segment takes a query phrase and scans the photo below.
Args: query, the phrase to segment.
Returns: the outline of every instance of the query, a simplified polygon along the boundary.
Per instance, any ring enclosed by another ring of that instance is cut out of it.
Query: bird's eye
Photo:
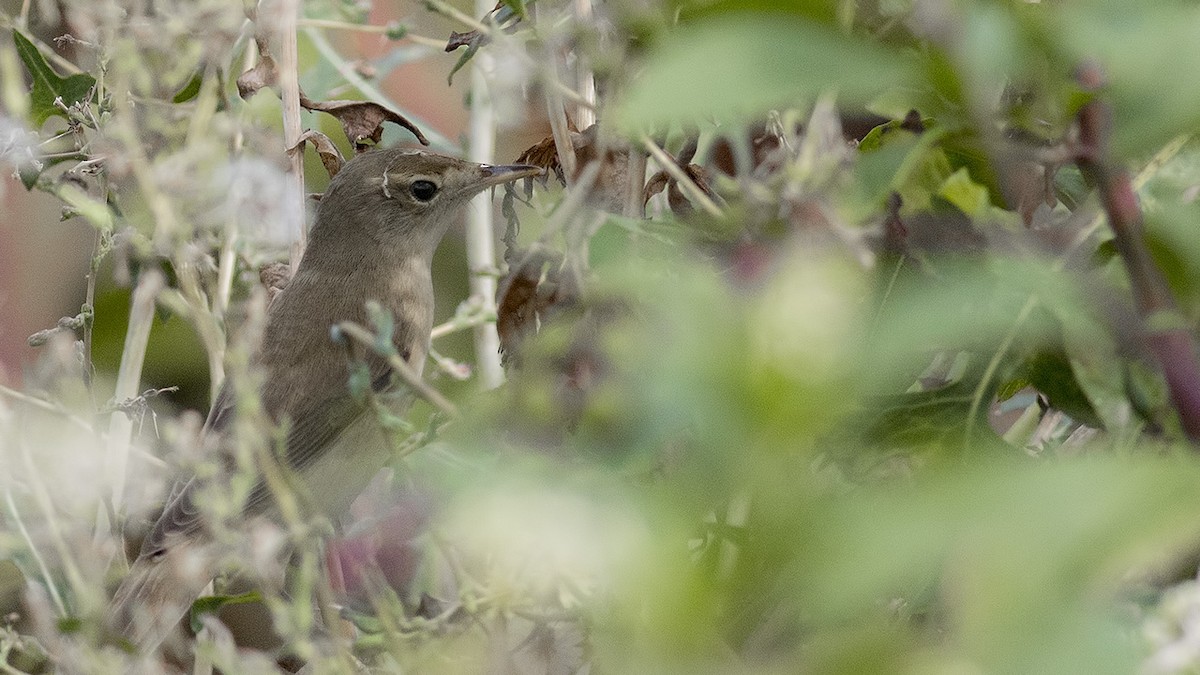
[[[427,180],[416,180],[411,183],[410,187],[410,191],[414,198],[422,202],[426,202],[432,199],[439,189],[436,184]]]

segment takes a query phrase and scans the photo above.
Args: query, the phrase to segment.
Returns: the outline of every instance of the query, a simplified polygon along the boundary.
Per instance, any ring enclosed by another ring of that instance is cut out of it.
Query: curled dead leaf
[[[665,171],[661,171],[652,175],[646,184],[646,189],[642,193],[642,204],[646,204],[654,196],[666,188],[667,194],[667,203],[671,208],[671,213],[680,217],[691,215],[695,209],[689,200],[679,188],[679,182],[670,174]],[[721,200],[708,184],[708,171],[699,165],[688,165],[680,167],[690,180],[706,195],[715,202]],[[687,147],[678,155],[682,157],[689,156]],[[691,148],[691,155],[695,155],[695,148]]]
[[[560,254],[544,251],[523,253],[517,252],[513,257],[521,261],[499,283],[497,293],[497,329],[500,340],[500,350],[505,364],[519,364],[520,347],[526,338],[537,333],[539,325],[545,322],[550,313],[576,305],[580,291],[568,275],[561,272],[562,259]]]
[[[565,183],[561,162],[558,156],[553,136],[549,136],[523,151],[517,158],[515,163],[538,166],[546,170],[544,176],[553,173],[561,183]],[[568,122],[568,127],[572,136],[572,140],[575,140],[578,134],[573,125]]]
[[[486,44],[487,36],[482,34],[476,30],[461,33],[452,31],[446,45],[445,50],[447,53],[452,52],[461,47],[478,47]]]
[[[328,137],[319,131],[308,129],[303,132],[295,145],[288,150],[300,150],[306,141],[311,144],[317,152],[330,178],[334,177],[340,170],[344,160],[336,147]]]
[[[277,72],[276,63],[268,52],[263,51],[257,65],[241,74],[236,81],[239,95],[242,99],[247,99],[261,89],[275,85],[277,81]]]
[[[410,130],[421,144],[429,146],[429,141],[416,125],[401,115],[373,101],[336,100],[330,101],[312,101],[301,91],[299,104],[306,109],[325,112],[337,118],[342,125],[347,137],[358,152],[362,153],[381,140],[384,122],[392,122]]]
[[[598,126],[594,124],[580,133],[569,117],[567,121],[570,139],[575,151],[576,161],[575,179],[591,162],[601,162],[601,171],[588,197],[588,202],[592,207],[618,213],[622,211],[629,182],[628,177],[628,146],[613,139],[607,139],[603,144],[600,140]],[[546,170],[547,175],[553,173],[562,185],[566,185],[567,181],[553,137],[548,137],[523,151],[516,161],[541,167]]]

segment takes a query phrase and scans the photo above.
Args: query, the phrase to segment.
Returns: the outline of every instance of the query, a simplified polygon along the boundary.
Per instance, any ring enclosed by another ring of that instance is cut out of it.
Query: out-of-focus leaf
[[[223,606],[259,602],[263,601],[260,593],[256,591],[236,595],[215,595],[202,597],[193,602],[189,616],[189,624],[193,632],[199,632],[203,627],[200,616],[218,612]]]
[[[204,69],[200,67],[189,80],[172,98],[173,103],[181,103],[189,101],[195,98],[199,92],[203,81]],[[239,79],[239,87],[240,85],[240,77]]]
[[[1114,106],[1112,146],[1121,158],[1139,157],[1181,133],[1195,130],[1200,124],[1200,78],[1181,77],[1182,73],[1200,72],[1200,50],[1176,48],[1200,43],[1200,7],[1188,2],[1147,2],[1136,12],[1127,12],[1128,4],[1113,0],[1093,0],[1086,2],[1045,6],[1045,20],[1036,24],[1044,31],[1043,36],[1077,63],[1087,59],[1097,59],[1108,78],[1106,92]]]
[[[1045,350],[1038,353],[1028,361],[1026,373],[1029,381],[1046,396],[1051,406],[1064,412],[1076,420],[1093,427],[1102,428],[1104,425],[1075,376],[1074,371],[1066,353],[1062,351]]]
[[[960,168],[944,181],[936,193],[952,204],[965,214],[974,217],[982,216],[985,212],[990,203],[988,191],[986,187],[974,182],[966,168]]]
[[[20,611],[20,600],[26,584],[26,580],[18,567],[10,560],[1,560],[0,565],[0,614],[5,616]]]
[[[1096,458],[1085,463],[978,462],[969,467],[916,481],[911,487],[863,491],[808,510],[814,538],[807,540],[793,578],[805,580],[807,608],[835,626],[850,616],[870,616],[884,600],[932,586],[939,602],[932,609],[968,656],[985,670],[1010,672],[1129,672],[1139,653],[1136,643],[1126,639],[1113,610],[1100,606],[1114,597],[1123,579],[1149,563],[1163,563],[1193,550],[1200,533],[1194,514],[1200,507],[1200,467],[1192,458],[1169,459]]]
[[[684,120],[722,119],[757,116],[774,106],[797,104],[827,90],[836,90],[842,102],[863,101],[886,88],[912,78],[912,70],[904,58],[872,44],[845,36],[832,28],[784,16],[776,17],[748,14],[733,14],[681,27],[676,33],[667,36],[650,56],[646,69],[635,79],[617,111],[617,125],[629,130]]]
[[[38,128],[50,117],[56,115],[65,116],[64,112],[55,105],[55,100],[60,98],[67,107],[85,100],[94,95],[95,78],[83,72],[64,78],[57,74],[37,48],[18,30],[12,31],[18,54],[33,79],[29,113],[31,122]]]

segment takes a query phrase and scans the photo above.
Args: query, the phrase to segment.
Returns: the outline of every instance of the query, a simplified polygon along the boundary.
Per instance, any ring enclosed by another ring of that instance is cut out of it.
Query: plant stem
[[[575,117],[579,129],[586,129],[595,123],[596,82],[594,74],[580,50],[576,50],[576,79],[578,91],[589,105],[577,105]],[[581,26],[589,26],[594,22],[592,0],[574,0],[576,23]]]
[[[66,606],[48,566],[34,542],[21,516],[14,499],[11,490],[5,489],[5,500],[8,514],[16,526],[21,536],[25,541],[29,551],[40,571],[49,593],[61,616],[66,616],[67,612]]]
[[[441,0],[424,0],[424,5],[428,10],[458,21],[485,35],[491,35],[491,27],[479,21]],[[482,11],[483,15],[491,11],[496,3],[486,3],[476,0],[476,11]]]
[[[1079,144],[1076,162],[1084,176],[1098,190],[1114,237],[1113,241],[1129,275],[1135,303],[1142,320],[1147,345],[1159,363],[1184,432],[1193,443],[1200,443],[1200,366],[1197,362],[1194,341],[1183,319],[1179,317],[1171,291],[1145,244],[1142,215],[1131,177],[1125,168],[1111,164],[1108,158],[1108,145],[1111,129],[1111,109],[1098,96],[1085,104],[1078,112]],[[1096,64],[1086,64],[1079,69],[1078,78],[1084,89],[1095,92],[1103,86],[1104,75]]]
[[[473,198],[468,213],[466,243],[470,293],[481,304],[486,314],[495,315],[496,278],[490,273],[496,266],[491,190]],[[490,53],[480,52],[475,57],[471,75],[471,101],[469,125],[469,157],[471,161],[486,164],[494,161],[496,116],[487,82],[494,68],[494,61]],[[476,324],[473,330],[476,362],[480,385],[485,389],[492,389],[501,385],[505,378],[499,355],[500,347],[498,334],[494,321]],[[476,0],[476,12],[485,13],[490,10],[491,0]]]
[[[278,74],[282,103],[284,138],[284,147],[290,161],[290,176],[293,191],[292,198],[300,201],[300,217],[296,225],[296,239],[291,248],[290,264],[293,274],[297,269],[307,244],[307,234],[304,220],[305,200],[303,156],[303,147],[298,145],[301,132],[298,71],[297,25],[299,9],[299,0],[281,0],[279,14],[281,21],[278,27],[281,43],[281,49]]]

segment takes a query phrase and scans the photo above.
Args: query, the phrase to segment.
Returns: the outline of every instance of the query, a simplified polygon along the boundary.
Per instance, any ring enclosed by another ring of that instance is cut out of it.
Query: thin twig
[[[580,129],[586,129],[596,122],[595,112],[596,86],[594,73],[581,52],[577,50],[576,55],[577,70],[576,75],[576,81],[580,93],[589,105],[578,105],[576,111],[576,123]],[[574,0],[575,18],[580,26],[591,26],[594,21],[592,0]]]
[[[626,197],[623,209],[623,215],[632,218],[644,218],[644,201],[645,179],[647,160],[646,154],[636,147],[630,146],[627,155],[627,176]]]
[[[478,325],[488,323],[494,323],[495,319],[495,313],[490,315],[482,313],[477,313],[465,319],[461,319],[455,318],[438,325],[433,328],[431,332],[431,340],[435,340],[460,331],[471,329]]]
[[[27,472],[26,483],[31,489],[32,494],[42,513],[44,523],[60,559],[63,571],[76,597],[85,593],[88,587],[72,555],[72,549],[67,545],[50,491],[42,478],[42,474],[35,464],[27,443],[23,439],[19,439],[16,444],[20,450],[22,459]]]
[[[380,34],[386,34],[393,30],[393,26],[370,24],[358,24],[333,20],[302,18],[298,22],[299,27],[311,28]],[[439,39],[411,33],[406,31],[400,39],[441,50],[446,46],[447,40]]]
[[[484,35],[490,35],[492,31],[491,27],[467,15],[456,8],[440,0],[424,0],[424,5],[428,10],[458,21],[468,26]],[[485,11],[490,11],[493,5],[489,5]]]
[[[431,404],[446,414],[452,417],[457,417],[459,413],[455,405],[422,379],[398,354],[394,353],[380,353],[387,361],[389,366],[398,374],[412,390]],[[377,342],[376,336],[364,327],[352,322],[339,322],[338,326],[345,334],[357,342],[379,353],[376,348]]]
[[[67,419],[89,433],[94,433],[94,428],[89,423],[58,404],[34,397],[19,391],[0,385],[0,394],[13,399],[46,411],[62,415]]]
[[[61,616],[67,616],[67,609],[54,578],[39,550],[26,527],[14,500],[11,491],[6,488],[5,497],[8,514],[17,527],[42,575],[45,584]]]

